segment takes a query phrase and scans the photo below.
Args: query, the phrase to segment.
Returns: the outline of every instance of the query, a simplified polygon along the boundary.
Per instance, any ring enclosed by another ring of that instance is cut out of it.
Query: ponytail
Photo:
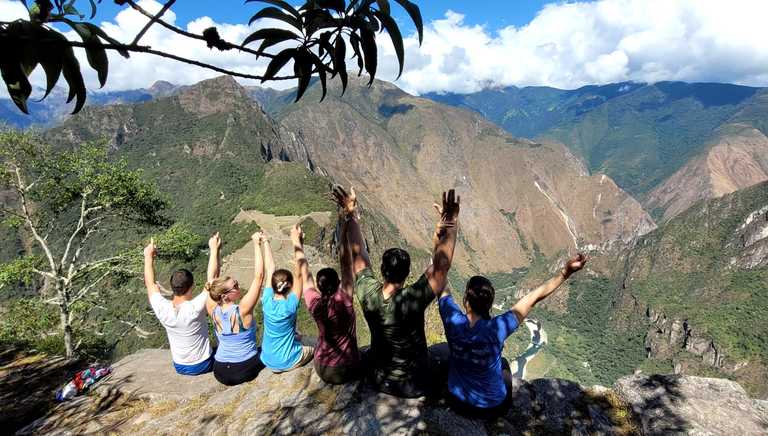
[[[274,272],[271,279],[271,284],[272,288],[276,294],[283,295],[290,291],[293,285],[293,276],[291,272],[287,270],[283,269],[279,269]]]

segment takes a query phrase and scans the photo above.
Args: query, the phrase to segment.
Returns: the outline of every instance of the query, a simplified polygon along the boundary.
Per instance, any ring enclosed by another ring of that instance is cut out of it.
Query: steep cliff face
[[[719,197],[756,184],[768,179],[768,138],[760,131],[748,125],[731,125],[721,129],[724,133],[707,151],[691,160],[661,185],[652,191],[644,203],[648,211],[663,211],[662,219],[667,220],[679,214],[700,200]]]
[[[751,393],[762,396],[767,394],[768,354],[764,339],[768,331],[768,218],[768,183],[761,184],[715,199],[700,202],[651,233],[639,239],[634,247],[628,251],[619,263],[623,263],[623,291],[635,297],[638,305],[618,310],[644,310],[650,328],[644,341],[649,358],[669,362],[680,372],[703,372],[712,371],[732,377],[744,384]]]
[[[395,224],[412,246],[428,249],[434,217],[431,206],[443,188],[455,187],[465,200],[462,215],[462,234],[457,263],[463,271],[506,271],[529,264],[535,251],[548,255],[574,248],[595,248],[617,241],[627,241],[654,228],[654,223],[635,200],[621,190],[606,175],[589,175],[583,164],[561,144],[536,142],[516,139],[474,114],[408,95],[391,84],[380,82],[368,89],[357,78],[340,100],[335,88],[323,103],[316,103],[320,93],[316,86],[300,104],[285,107],[278,117],[282,123],[303,138],[313,165],[341,183],[355,185],[368,203]]]

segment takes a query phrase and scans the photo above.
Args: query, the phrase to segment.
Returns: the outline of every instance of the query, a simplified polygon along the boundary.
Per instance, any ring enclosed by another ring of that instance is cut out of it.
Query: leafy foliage
[[[27,285],[31,284],[35,276],[34,269],[38,267],[40,263],[40,258],[33,256],[25,256],[4,264],[0,264],[0,290],[21,283]]]
[[[110,159],[105,144],[88,143],[73,149],[51,147],[33,135],[10,131],[0,133],[0,186],[11,193],[16,198],[1,210],[5,225],[23,223],[17,230],[25,232],[33,245],[32,256],[23,257],[0,266],[0,284],[29,283],[35,277],[45,282],[36,298],[58,307],[66,354],[69,358],[74,354],[72,335],[81,326],[73,326],[79,312],[88,312],[87,302],[94,306],[100,304],[99,291],[110,276],[118,277],[135,272],[131,268],[132,252],[138,252],[138,247],[131,247],[131,241],[110,241],[110,232],[149,226],[165,226],[170,223],[164,212],[168,205],[153,183],[146,182],[142,171],[129,170],[127,161]],[[194,255],[187,246],[193,244],[195,239],[188,229],[176,228],[166,233],[163,242],[169,249],[169,254],[190,257]],[[90,250],[99,239],[110,245],[110,250],[101,257],[99,252]]]
[[[358,76],[364,70],[368,73],[372,84],[377,71],[378,57],[375,33],[386,31],[390,36],[398,59],[400,75],[404,64],[403,39],[397,23],[391,16],[390,0],[308,0],[298,9],[283,1],[267,0],[247,0],[246,2],[270,3],[251,17],[249,24],[262,20],[270,20],[288,28],[276,27],[260,29],[247,36],[240,45],[223,40],[215,27],[205,29],[201,35],[192,34],[163,21],[161,17],[172,6],[170,1],[154,16],[132,0],[115,2],[120,5],[126,5],[146,15],[150,20],[129,44],[115,40],[78,11],[75,0],[66,1],[35,0],[29,7],[29,19],[0,23],[0,72],[14,103],[24,113],[30,113],[27,103],[32,90],[28,77],[39,64],[46,74],[46,98],[62,74],[69,87],[68,102],[75,100],[74,114],[81,110],[86,100],[86,89],[79,63],[74,54],[75,47],[85,50],[88,63],[96,72],[101,87],[107,83],[109,69],[107,50],[115,50],[128,59],[131,52],[149,53],[240,77],[264,81],[298,79],[297,101],[303,96],[313,76],[319,77],[325,97],[327,78],[339,76],[344,90],[347,84],[347,40],[351,45],[359,67]],[[272,58],[262,77],[229,70],[137,44],[149,27],[158,23],[184,37],[204,41],[208,47],[223,51],[235,49],[259,57]],[[419,8],[409,0],[395,0],[410,16],[417,28],[420,42],[423,36],[423,23]],[[81,41],[71,41],[49,24],[63,23],[77,33]],[[293,62],[293,75],[279,77],[278,73]],[[290,43],[295,45],[273,54],[267,50]],[[93,0],[89,0],[90,20],[94,18],[97,5]],[[259,44],[256,50],[249,48],[250,44]]]

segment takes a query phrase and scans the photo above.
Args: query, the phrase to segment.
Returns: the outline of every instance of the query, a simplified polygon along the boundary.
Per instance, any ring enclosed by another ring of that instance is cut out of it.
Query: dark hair
[[[411,262],[410,257],[407,251],[397,248],[393,248],[386,250],[382,257],[381,272],[384,279],[387,283],[404,283],[410,272],[410,266]]]
[[[293,276],[291,272],[287,270],[283,269],[277,269],[273,274],[271,280],[271,285],[274,292],[281,295],[286,294],[292,288],[293,284]]]
[[[187,293],[192,287],[194,283],[193,276],[189,270],[185,269],[181,269],[176,271],[172,274],[170,282],[173,293],[177,296],[181,296]]]
[[[495,296],[495,291],[490,280],[481,276],[473,276],[467,283],[465,296],[465,300],[473,312],[485,319],[490,319],[490,313]]]
[[[340,282],[339,276],[337,272],[332,268],[325,268],[318,271],[317,276],[317,287],[323,296],[329,296],[334,294],[338,290]]]

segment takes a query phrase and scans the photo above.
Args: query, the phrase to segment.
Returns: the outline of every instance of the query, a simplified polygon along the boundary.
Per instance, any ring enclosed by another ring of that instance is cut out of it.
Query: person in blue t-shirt
[[[510,401],[512,377],[508,361],[501,357],[504,343],[508,336],[516,330],[536,304],[549,296],[574,273],[582,269],[587,261],[585,255],[579,254],[569,260],[560,273],[521,299],[506,313],[494,317],[490,315],[495,295],[495,291],[489,279],[479,276],[472,277],[467,283],[463,305],[466,315],[446,290],[442,293],[439,300],[439,309],[450,351],[448,385],[450,406],[460,414],[474,418],[492,419],[504,414],[509,407]]]
[[[289,271],[282,269],[275,271],[271,248],[267,245],[265,249],[265,260],[267,272],[267,277],[271,277],[270,282],[271,286],[266,288],[261,298],[264,322],[261,359],[264,365],[275,373],[285,372],[305,365],[313,359],[314,347],[302,345],[296,332],[296,319],[302,295],[302,286],[297,286],[294,291],[293,275]],[[291,238],[294,248],[301,247],[303,235],[298,224],[291,229]]]

